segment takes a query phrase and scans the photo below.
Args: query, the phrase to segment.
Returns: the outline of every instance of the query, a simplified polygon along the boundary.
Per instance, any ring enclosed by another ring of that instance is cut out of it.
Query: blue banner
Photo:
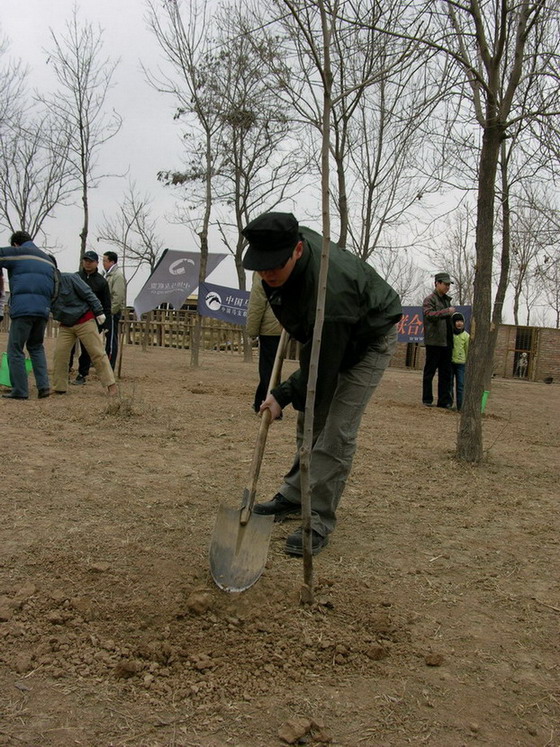
[[[204,282],[200,285],[198,299],[198,313],[202,316],[210,317],[234,324],[243,326],[246,324],[247,308],[249,300],[249,291],[216,285]]]
[[[403,306],[403,315],[397,326],[398,332],[398,341],[406,343],[423,343],[424,338],[423,315],[421,306]],[[471,312],[472,306],[456,306],[456,311],[464,315],[465,321],[465,330],[470,331]]]

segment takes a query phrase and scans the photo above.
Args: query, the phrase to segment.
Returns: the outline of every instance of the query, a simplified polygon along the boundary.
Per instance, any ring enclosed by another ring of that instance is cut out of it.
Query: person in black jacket
[[[435,275],[435,290],[423,300],[424,340],[426,355],[423,373],[422,400],[424,406],[433,407],[433,392],[432,385],[436,370],[438,373],[438,389],[437,408],[452,409],[452,367],[453,337],[451,319],[456,310],[451,304],[452,297],[448,295],[450,287],[453,282],[448,273],[442,272]]]
[[[101,303],[106,320],[100,330],[109,330],[111,326],[111,295],[109,286],[107,280],[99,273],[98,268],[99,256],[95,251],[89,250],[84,253],[82,260],[82,266],[78,273],[81,278],[89,287]],[[75,385],[81,385],[85,384],[92,362],[89,354],[85,347],[82,346],[81,353],[78,362],[78,373],[75,380],[70,383]],[[69,365],[71,370],[73,364],[74,350],[72,350]]]
[[[317,554],[325,545],[336,524],[336,510],[352,465],[358,429],[367,404],[388,365],[397,340],[396,325],[403,313],[398,295],[372,267],[350,252],[331,244],[321,347],[318,368],[314,414],[314,429],[309,478],[311,494],[312,553]],[[299,452],[303,439],[304,414],[321,263],[322,237],[310,229],[300,226],[292,214],[271,212],[254,219],[242,232],[249,245],[243,260],[244,268],[257,271],[273,312],[284,329],[301,344],[300,368],[271,392],[261,405],[260,412],[269,409],[273,420],[279,418],[284,407],[291,403],[298,412],[296,457],[277,494],[270,501],[254,505],[254,513],[274,515],[277,520],[300,512],[301,496]],[[285,551],[293,555],[303,555],[303,535],[301,527],[287,538]]]

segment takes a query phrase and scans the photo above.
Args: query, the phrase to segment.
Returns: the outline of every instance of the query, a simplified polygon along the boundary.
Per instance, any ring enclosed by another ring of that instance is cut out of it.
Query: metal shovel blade
[[[210,566],[212,578],[218,587],[229,592],[241,592],[252,586],[260,577],[265,567],[274,520],[274,516],[262,515],[251,513],[245,525],[241,523],[242,509],[227,508],[222,506],[218,512],[210,546]]]

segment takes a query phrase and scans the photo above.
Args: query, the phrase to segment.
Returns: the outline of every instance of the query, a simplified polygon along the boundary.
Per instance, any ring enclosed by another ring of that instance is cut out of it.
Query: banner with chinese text
[[[248,291],[211,284],[207,282],[200,284],[198,302],[198,312],[201,316],[205,316],[214,318],[234,324],[241,325],[246,325],[247,308],[250,294]]]
[[[166,249],[163,253],[152,273],[134,301],[135,314],[140,318],[142,314],[158,307],[164,303],[175,309],[180,309],[187,299],[198,286],[200,262],[200,252],[189,252]],[[223,261],[227,255],[223,253],[209,253],[207,261],[207,276]]]
[[[398,341],[406,343],[423,343],[424,335],[422,306],[403,306],[403,315],[397,326],[398,334]],[[471,312],[471,306],[456,306],[456,311],[464,315],[465,321],[465,328],[468,332],[470,328]]]

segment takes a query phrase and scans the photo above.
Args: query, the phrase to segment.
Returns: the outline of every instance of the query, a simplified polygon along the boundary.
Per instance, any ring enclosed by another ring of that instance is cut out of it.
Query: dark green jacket
[[[401,318],[402,310],[399,296],[377,273],[372,267],[347,250],[341,249],[331,243],[322,341],[317,381],[316,409],[330,402],[335,392],[339,372],[349,369],[364,357],[371,343],[388,332]],[[276,317],[291,336],[301,343],[300,369],[271,392],[283,408],[291,402],[296,410],[304,410],[316,307],[322,244],[322,237],[311,229],[299,227],[304,244],[303,255],[297,262],[287,282],[281,288],[271,288],[263,281],[264,288]]]
[[[424,342],[424,346],[453,347],[451,321],[452,313],[450,309],[452,299],[449,295],[445,294],[441,297],[435,290],[423,300]]]

